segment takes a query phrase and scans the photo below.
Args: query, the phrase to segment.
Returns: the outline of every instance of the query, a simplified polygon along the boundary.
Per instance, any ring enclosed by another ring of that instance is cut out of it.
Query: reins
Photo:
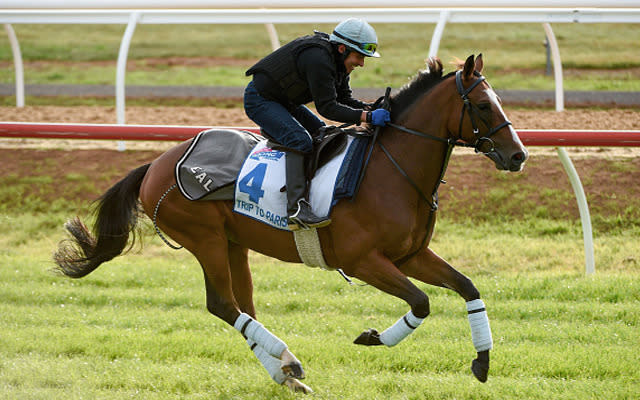
[[[374,148],[381,128],[380,126],[376,126],[373,133],[370,147],[362,169],[355,187],[354,194],[351,200],[355,199],[357,193],[364,177],[364,175]],[[391,91],[391,87],[387,87],[380,107],[388,111],[390,107],[390,102],[389,100]]]

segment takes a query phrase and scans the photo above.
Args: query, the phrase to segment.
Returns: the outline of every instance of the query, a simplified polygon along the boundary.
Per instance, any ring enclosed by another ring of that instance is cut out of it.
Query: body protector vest
[[[246,77],[258,73],[265,73],[271,80],[279,85],[278,93],[283,94],[291,104],[303,104],[312,100],[307,82],[301,77],[297,67],[297,59],[298,55],[301,51],[313,46],[319,47],[325,49],[329,58],[334,60],[334,52],[332,44],[329,41],[329,35],[316,31],[314,35],[309,35],[298,38],[286,44],[259,61],[246,72]],[[335,66],[335,60],[330,65]]]

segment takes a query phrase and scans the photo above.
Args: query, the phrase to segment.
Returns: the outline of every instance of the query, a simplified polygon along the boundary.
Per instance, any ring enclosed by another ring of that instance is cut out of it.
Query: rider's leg
[[[289,228],[293,230],[304,228],[321,227],[330,224],[330,219],[316,216],[305,198],[307,190],[304,156],[312,151],[312,139],[305,126],[314,131],[325,123],[313,115],[309,109],[303,106],[296,107],[291,111],[279,103],[262,97],[250,82],[245,91],[244,104],[247,115],[263,129],[274,140],[280,144],[297,151],[297,153],[292,151],[287,153],[286,162],[286,170]],[[294,119],[294,113],[300,120]]]
[[[328,225],[331,221],[326,217],[319,217],[313,213],[311,206],[305,198],[307,194],[307,180],[305,172],[305,160],[303,154],[290,151],[286,155],[287,202],[288,224],[289,229],[293,230],[311,228],[316,228]]]
[[[324,121],[314,114],[310,109],[303,105],[301,105],[291,110],[292,116],[310,133],[312,137],[315,137],[316,133],[320,127],[322,127],[326,125]]]
[[[304,154],[312,152],[312,139],[306,128],[293,116],[289,109],[277,102],[262,97],[250,82],[245,91],[244,102],[245,111],[248,117],[257,124],[276,142],[284,146],[298,151]],[[307,124],[307,118],[303,118]]]

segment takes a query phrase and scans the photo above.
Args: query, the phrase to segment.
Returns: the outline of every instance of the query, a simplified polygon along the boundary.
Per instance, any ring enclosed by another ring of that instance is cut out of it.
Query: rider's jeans
[[[300,105],[290,110],[277,102],[266,99],[259,94],[252,81],[247,85],[244,95],[244,106],[247,116],[256,123],[270,136],[276,141],[281,144],[299,151],[303,153],[308,153],[312,151],[312,139],[309,132],[314,132],[320,127],[326,124],[304,105]]]

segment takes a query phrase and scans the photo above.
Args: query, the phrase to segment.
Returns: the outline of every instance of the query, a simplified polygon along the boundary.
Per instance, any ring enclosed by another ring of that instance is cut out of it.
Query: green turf
[[[584,277],[579,236],[572,233],[558,234],[552,240],[544,236],[501,234],[485,225],[466,228],[444,222],[440,226],[433,247],[474,281],[488,307],[495,345],[489,381],[485,385],[475,381],[468,368],[474,354],[463,300],[452,292],[419,284],[430,297],[431,315],[411,337],[392,349],[359,347],[351,343],[362,330],[372,327],[383,330],[408,310],[407,305],[368,286],[348,286],[337,273],[308,269],[252,254],[256,303],[260,320],[288,344],[306,368],[307,382],[316,392],[313,398],[330,399],[497,399],[632,399],[640,389],[637,353],[640,349],[640,266],[637,242],[623,233],[597,242],[598,271],[595,276]],[[61,232],[50,228],[47,237],[5,247],[0,254],[0,321],[0,397],[8,399],[118,399],[132,397],[149,399],[222,398],[294,398],[287,390],[272,383],[235,330],[206,313],[202,275],[194,259],[186,251],[172,252],[155,238],[149,239],[142,253],[117,258],[82,280],[72,280],[51,274],[50,254]]]

